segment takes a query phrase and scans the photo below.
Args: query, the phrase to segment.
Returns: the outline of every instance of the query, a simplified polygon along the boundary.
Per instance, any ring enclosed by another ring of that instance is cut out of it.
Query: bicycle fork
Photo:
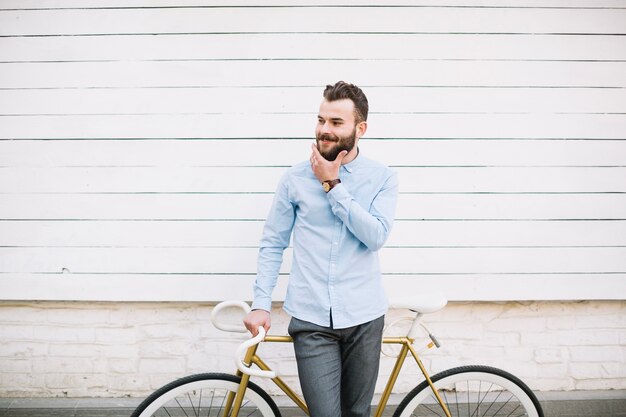
[[[249,375],[245,374],[238,370],[235,374],[242,379],[241,380],[237,392],[229,392],[226,399],[225,403],[223,416],[238,416],[241,408],[250,377]],[[248,349],[244,358],[244,364],[249,367],[252,363],[252,359],[256,353],[258,345],[254,345]]]

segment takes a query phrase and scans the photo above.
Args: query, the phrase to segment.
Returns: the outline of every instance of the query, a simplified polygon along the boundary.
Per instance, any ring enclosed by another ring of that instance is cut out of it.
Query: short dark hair
[[[339,81],[333,85],[327,85],[323,94],[324,98],[329,102],[344,99],[350,99],[354,104],[355,123],[359,123],[367,120],[369,107],[367,98],[363,91],[360,88],[353,84],[347,83],[343,81]]]

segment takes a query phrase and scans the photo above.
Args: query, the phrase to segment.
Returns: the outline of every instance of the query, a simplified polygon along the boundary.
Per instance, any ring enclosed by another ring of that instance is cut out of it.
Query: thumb
[[[342,161],[348,153],[348,151],[344,150],[340,152],[336,158],[335,162],[341,163]]]

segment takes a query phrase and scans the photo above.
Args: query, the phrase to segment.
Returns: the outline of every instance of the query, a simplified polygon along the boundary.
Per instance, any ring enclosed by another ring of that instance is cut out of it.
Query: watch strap
[[[322,183],[323,185],[324,191],[328,193],[328,192],[334,188],[334,186],[342,182],[341,181],[338,177],[337,179],[329,180],[327,180]]]

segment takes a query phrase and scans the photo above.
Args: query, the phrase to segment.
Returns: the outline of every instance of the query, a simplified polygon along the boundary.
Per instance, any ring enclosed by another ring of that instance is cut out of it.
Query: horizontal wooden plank
[[[5,63],[0,65],[0,88],[115,88],[175,87],[323,86],[340,79],[347,80],[361,86],[406,86],[535,87],[626,87],[626,62],[525,61],[452,61],[440,60],[424,61],[352,60],[328,62],[315,60],[232,60],[228,61],[138,61],[82,62]]]
[[[406,297],[407,291],[415,293],[423,293],[433,289],[442,293],[450,300],[463,301],[548,300],[578,300],[611,299],[622,300],[626,295],[626,274],[574,274],[544,275],[540,274],[518,275],[491,275],[487,274],[473,275],[425,275],[391,276],[383,276],[387,296],[391,300]],[[276,292],[281,295],[282,286]]]
[[[385,246],[424,247],[494,247],[527,246],[545,247],[558,246],[625,246],[626,238],[626,221],[611,221],[593,220],[569,221],[565,220],[547,221],[469,221],[459,220],[437,221],[421,221],[397,220],[394,224],[391,235]]]
[[[213,192],[226,193],[273,192],[286,167],[183,167],[177,168],[165,167],[112,167],[46,168],[0,168],[0,193],[116,193],[147,193],[204,193]],[[456,192],[501,192],[508,193],[545,192],[626,192],[626,167],[590,168],[586,167],[397,167],[401,192],[451,193]],[[229,177],[229,181],[222,180]]]
[[[532,219],[536,220],[597,219],[626,219],[626,194],[400,194],[396,217],[400,219],[459,220],[521,220]]]
[[[77,219],[114,220],[118,219],[139,221],[176,219],[183,220],[264,220],[271,205],[272,193],[260,194],[156,194],[53,194],[43,195],[28,194],[0,195],[0,219]]]
[[[438,34],[387,34],[374,37],[370,34],[352,34],[299,33],[279,34],[270,33],[256,34],[235,33],[231,34],[209,34],[163,35],[156,37],[152,35],[127,35],[50,37],[18,37],[0,38],[0,62],[28,61],[143,60],[297,59],[408,59],[427,60],[431,59],[508,60],[617,60],[626,58],[625,38],[620,36],[602,35],[559,35],[541,36],[535,35],[478,34],[464,35]]]
[[[261,6],[258,0],[123,0],[93,0],[87,3],[82,0],[4,0],[0,5],[0,9],[36,9],[79,8],[83,9],[94,8],[129,7],[215,7],[270,6],[301,7],[330,6],[381,6],[380,0],[353,0],[341,2],[334,0],[278,0],[264,1]],[[429,0],[389,0],[384,3],[385,7],[398,6],[425,7],[493,7],[502,8],[533,7],[556,7],[579,8],[591,7],[596,8],[624,8],[624,0],[447,0],[434,3]]]
[[[183,1],[177,0],[93,0],[87,3],[82,0],[4,0],[0,5],[0,9],[37,9],[44,8],[48,9],[77,8],[85,9],[92,8],[131,7],[223,7],[260,6],[258,0],[187,0]],[[388,7],[393,6],[432,7],[493,7],[502,8],[533,7],[556,7],[579,8],[591,7],[596,8],[624,8],[624,0],[448,0],[435,3],[429,0],[387,0],[384,5]],[[353,0],[341,2],[334,0],[272,0],[263,2],[262,6],[285,6],[289,7],[326,6],[381,6],[380,0]]]
[[[42,35],[120,34],[146,33],[150,34],[181,33],[274,32],[356,32],[371,33],[404,32],[439,33],[605,33],[624,33],[623,23],[626,19],[626,9],[570,9],[564,8],[520,9],[489,8],[375,7],[319,7],[313,8],[275,7],[256,8],[146,8],[38,10],[4,10],[0,16],[0,35],[7,36]]]
[[[254,274],[256,269],[257,248],[58,248],[54,247],[38,248],[0,248],[0,272],[19,273],[80,273],[191,274]],[[525,247],[521,248],[384,248],[380,253],[382,270],[389,274],[471,274],[582,273],[626,273],[626,247],[571,247],[541,248]],[[291,266],[291,249],[286,249],[281,271],[286,274]]]
[[[167,138],[312,138],[316,112],[308,114],[281,114],[163,115],[50,116],[3,116],[0,125],[0,139],[64,139]],[[534,114],[372,114],[369,118],[368,136],[375,138],[463,138],[524,139],[528,138],[585,139],[624,139],[626,130],[626,115],[604,114],[556,114],[552,115]]]
[[[427,273],[475,273],[479,274],[512,273],[621,273],[626,272],[626,247],[585,247],[583,248],[416,248],[384,248],[381,252],[381,269],[387,273]]]
[[[0,246],[83,247],[258,247],[264,220],[252,221],[49,221],[0,221]],[[537,246],[545,247],[556,246],[626,246],[626,221],[587,220],[573,221],[562,220],[550,221],[472,221],[461,220],[433,221],[425,220],[415,221],[399,219],[395,223],[386,247],[452,247],[465,246],[478,247]]]
[[[309,114],[315,112],[322,96],[322,88],[317,87],[271,88],[157,89],[62,89],[40,90],[0,90],[0,115],[70,115],[153,114],[162,115],[185,114],[209,114],[232,113],[236,114],[303,113]],[[513,89],[491,88],[435,88],[371,87],[366,89],[370,105],[370,114],[387,113],[529,113],[538,114],[575,113],[623,113],[626,100],[626,89]]]
[[[231,299],[251,301],[254,276],[230,275],[197,276],[183,275],[136,275],[114,274],[108,275],[36,274],[13,273],[0,275],[0,300],[43,300],[120,301],[177,301],[218,302]],[[626,297],[626,274],[498,275],[432,275],[418,275],[396,276],[382,275],[388,299],[406,298],[407,292],[422,293],[438,289],[451,301],[562,300],[584,300],[595,299],[620,300]],[[284,300],[288,279],[282,276],[273,294],[273,300],[279,302]]]
[[[259,140],[52,140],[41,141],[15,140],[0,141],[0,167],[134,166],[185,167],[210,166],[290,166],[308,159],[312,139],[285,139]],[[392,166],[626,166],[626,140],[483,140],[479,139],[461,140],[402,140],[392,139],[376,140],[365,137],[358,143],[363,154]],[[225,155],[236,155],[236,158],[226,158]]]
[[[264,220],[271,205],[272,193],[262,194],[245,194],[8,194],[0,195],[0,219],[97,220],[135,220],[139,221],[162,220]],[[560,194],[439,194],[403,194],[399,196],[396,219],[408,220],[543,220],[592,219],[626,219],[626,193]]]

